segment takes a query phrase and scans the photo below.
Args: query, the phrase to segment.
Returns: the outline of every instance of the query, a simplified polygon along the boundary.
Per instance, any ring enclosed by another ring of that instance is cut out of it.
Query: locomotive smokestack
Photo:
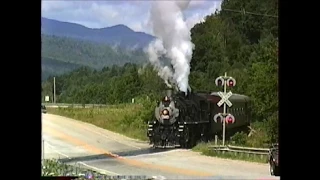
[[[172,89],[167,89],[166,91],[166,95],[169,97],[173,96],[172,95]]]

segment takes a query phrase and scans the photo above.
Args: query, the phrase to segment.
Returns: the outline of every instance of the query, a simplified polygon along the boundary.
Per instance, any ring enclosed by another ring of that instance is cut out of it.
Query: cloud
[[[57,0],[42,0],[42,16],[48,18],[59,20],[61,21],[77,23],[92,28],[100,28],[107,27],[119,24],[123,24],[136,31],[146,32],[147,33],[152,34],[150,26],[147,23],[151,1],[126,0],[120,1],[110,1],[112,0],[104,1],[75,1],[65,0],[61,1]],[[220,8],[221,0],[193,0],[190,4],[188,9],[185,14],[189,26],[192,27],[196,23],[203,19],[207,15],[215,12],[215,9]]]

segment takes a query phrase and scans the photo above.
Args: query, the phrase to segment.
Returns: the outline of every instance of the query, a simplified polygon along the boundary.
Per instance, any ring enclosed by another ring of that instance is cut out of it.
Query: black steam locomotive
[[[197,141],[207,141],[212,139],[216,135],[221,137],[223,128],[223,123],[214,121],[214,116],[219,113],[223,113],[223,106],[219,107],[217,104],[221,99],[219,95],[215,92],[211,93],[206,92],[188,93],[186,96],[184,92],[179,92],[172,95],[172,90],[168,90],[166,96],[160,101],[155,109],[155,119],[148,122],[148,128],[147,135],[149,138],[150,142],[155,148],[160,147],[175,147],[190,148],[196,145]],[[226,137],[229,137],[235,133],[241,131],[247,131],[250,123],[249,106],[250,101],[247,96],[237,94],[233,94],[229,99],[233,105],[229,108],[227,108],[227,112],[233,115],[235,119],[235,123],[226,125]]]

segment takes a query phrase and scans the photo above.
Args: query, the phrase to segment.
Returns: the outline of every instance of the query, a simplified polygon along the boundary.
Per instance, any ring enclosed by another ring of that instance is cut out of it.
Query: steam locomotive
[[[217,114],[223,112],[223,106],[219,107],[217,104],[221,99],[217,92],[210,93],[208,92],[198,92],[194,93],[188,92],[187,95],[183,92],[178,92],[173,95],[171,89],[167,91],[167,95],[160,101],[155,109],[155,116],[154,120],[148,122],[148,128],[147,135],[151,144],[156,148],[180,147],[183,148],[191,148],[196,145],[198,141],[209,141],[216,135],[221,137],[223,129],[223,125],[220,121],[215,122],[213,117]],[[248,132],[248,127],[250,123],[249,107],[250,99],[246,96],[238,94],[234,94],[228,99],[232,102],[232,106],[227,108],[227,113],[233,114],[235,121],[234,123],[226,124],[226,139],[237,132],[242,131]]]

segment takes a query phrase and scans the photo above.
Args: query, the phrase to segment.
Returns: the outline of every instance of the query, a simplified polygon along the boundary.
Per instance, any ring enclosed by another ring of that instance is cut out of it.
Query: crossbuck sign
[[[230,91],[227,93],[220,92],[216,93],[221,97],[221,99],[217,104],[219,107],[225,103],[230,107],[232,106],[232,104],[229,100],[229,99],[232,95],[232,92]]]

